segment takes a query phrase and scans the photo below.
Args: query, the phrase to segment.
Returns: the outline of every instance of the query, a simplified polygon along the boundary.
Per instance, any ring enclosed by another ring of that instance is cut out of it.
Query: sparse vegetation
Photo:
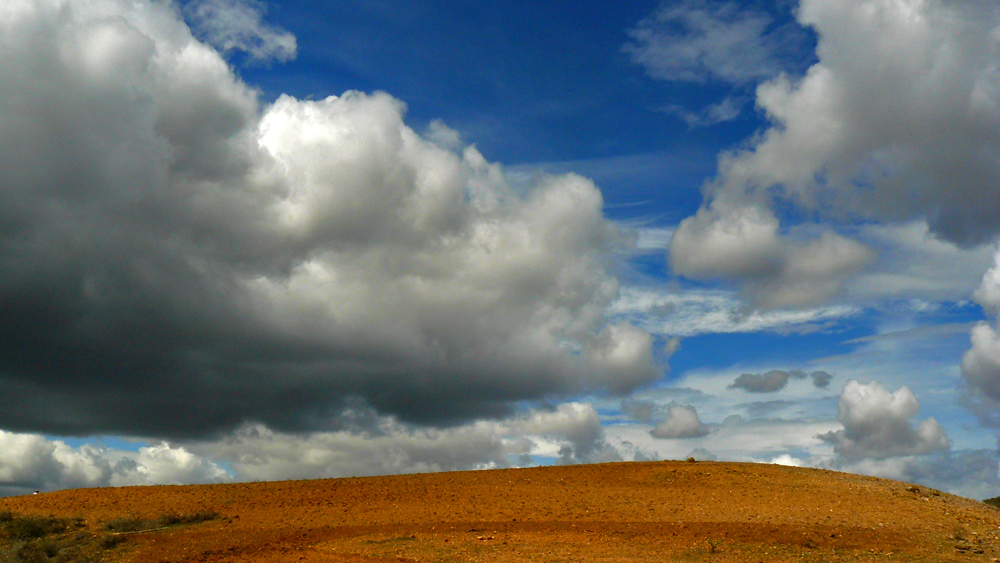
[[[217,512],[209,511],[186,514],[168,514],[149,519],[135,517],[119,518],[106,522],[100,531],[87,531],[85,522],[79,518],[58,518],[50,516],[28,515],[19,515],[4,510],[0,515],[0,563],[85,563],[98,560],[100,552],[116,548],[126,541],[124,534],[161,529],[174,526],[204,522],[221,518]]]
[[[168,514],[152,519],[147,519],[135,516],[120,518],[108,521],[104,525],[104,530],[120,534],[148,531],[186,524],[191,524],[214,520],[220,517],[219,513],[212,510],[188,514]]]

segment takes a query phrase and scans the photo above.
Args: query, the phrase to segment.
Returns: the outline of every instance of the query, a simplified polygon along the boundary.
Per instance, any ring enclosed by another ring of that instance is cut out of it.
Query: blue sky
[[[0,391],[15,399],[0,411],[0,492],[108,485],[299,478],[638,459],[698,458],[797,464],[892,477],[979,498],[1000,494],[996,447],[1000,400],[1000,269],[994,263],[1000,215],[1000,10],[990,2],[906,0],[608,2],[265,2],[254,0],[133,1],[17,0],[0,10],[0,80],[11,94],[0,102],[0,140],[9,158],[0,165],[0,260],[5,281],[0,284]]]

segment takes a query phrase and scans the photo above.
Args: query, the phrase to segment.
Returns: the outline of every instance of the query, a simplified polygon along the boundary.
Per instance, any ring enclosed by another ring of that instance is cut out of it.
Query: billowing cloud
[[[963,356],[961,364],[961,374],[970,392],[967,400],[973,411],[984,425],[996,427],[1000,426],[1000,335],[995,328],[987,322],[979,322],[970,331],[971,347]],[[991,268],[984,275],[980,285],[974,293],[973,298],[995,322],[1000,318],[1000,253],[998,253]]]
[[[736,278],[743,280],[746,297],[754,304],[765,307],[804,307],[817,304],[841,293],[846,279],[873,263],[876,255],[869,247],[830,231],[825,231],[816,239],[796,240],[780,236],[778,218],[768,209],[761,206],[731,206],[723,200],[718,200],[680,223],[670,243],[669,260],[673,272],[693,279]]]
[[[35,490],[49,491],[66,488],[136,485],[208,483],[227,481],[232,477],[216,464],[201,458],[183,448],[164,443],[140,448],[137,452],[124,452],[91,445],[74,448],[59,440],[50,440],[40,435],[11,433],[0,430],[0,496],[29,493]]]
[[[185,5],[184,10],[194,29],[197,36],[224,53],[235,51],[246,52],[252,62],[263,63],[273,60],[288,61],[296,56],[297,46],[297,39],[292,33],[268,24],[263,19],[266,12],[266,4],[259,0],[195,0]]]
[[[630,241],[602,215],[602,196],[591,181],[576,175],[546,176],[513,190],[499,165],[488,162],[472,147],[455,147],[440,125],[425,138],[404,124],[404,103],[382,93],[355,93],[308,102],[284,96],[265,108],[216,50],[197,40],[175,10],[162,2],[14,0],[0,6],[0,179],[0,395],[17,398],[18,409],[0,409],[0,427],[61,435],[112,434],[191,439],[259,423],[275,432],[335,430],[345,423],[341,412],[357,399],[403,421],[457,424],[473,418],[504,416],[521,402],[590,390],[624,392],[658,378],[650,335],[625,322],[608,322],[607,307],[616,298],[615,253]],[[208,3],[196,6],[257,6]]]
[[[677,273],[692,277],[720,277],[741,280],[759,304],[813,302],[836,294],[844,280],[872,262],[870,250],[827,227],[809,241],[786,236],[772,207],[774,201],[829,223],[860,219],[899,223],[925,220],[934,236],[969,247],[1000,235],[1000,81],[1000,8],[989,2],[928,2],[920,0],[866,0],[858,2],[802,1],[796,15],[800,23],[817,31],[817,61],[800,80],[781,75],[757,87],[757,104],[773,125],[747,147],[721,156],[718,177],[706,187],[706,204],[697,214],[681,223],[670,244],[671,264]],[[819,289],[810,290],[811,281],[819,282]]]
[[[666,418],[658,424],[649,432],[653,437],[664,439],[683,439],[701,437],[708,435],[709,430],[699,419],[695,408],[691,406],[679,405],[668,406]]]
[[[777,75],[789,61],[792,49],[801,38],[801,31],[790,25],[776,26],[771,15],[748,8],[745,3],[698,0],[690,1],[665,3],[650,16],[637,24],[629,33],[631,40],[623,49],[635,63],[642,65],[651,77],[662,80],[696,82],[715,80],[736,84],[750,83]]]
[[[950,444],[943,427],[933,418],[926,419],[914,426],[911,421],[919,409],[919,403],[909,388],[904,386],[892,393],[876,381],[864,384],[852,379],[845,386],[841,394],[838,406],[838,419],[845,429],[818,436],[823,440],[832,444],[836,453],[844,459],[882,459],[901,456],[925,454],[948,449]]]

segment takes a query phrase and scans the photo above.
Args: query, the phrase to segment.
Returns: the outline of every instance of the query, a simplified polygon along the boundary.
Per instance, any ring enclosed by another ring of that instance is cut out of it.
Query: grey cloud
[[[671,405],[668,409],[666,418],[649,432],[653,437],[663,439],[684,439],[702,437],[708,435],[709,430],[699,419],[695,408],[691,406],[677,405]]]
[[[829,384],[833,377],[832,375],[826,372],[822,371],[815,371],[809,375],[813,382],[813,385],[817,388],[827,388]]]
[[[633,399],[624,399],[621,404],[621,409],[623,413],[628,415],[640,422],[647,423],[651,421],[654,413],[655,406],[653,402]]]
[[[737,377],[727,388],[739,388],[752,393],[769,393],[776,392],[784,388],[790,379],[802,379],[811,378],[814,386],[818,388],[826,388],[833,376],[823,371],[817,371],[807,374],[801,370],[786,371],[782,370],[771,370],[764,373],[757,374],[751,373],[744,373]]]
[[[833,444],[836,453],[844,459],[855,460],[868,458],[879,459],[930,453],[949,449],[950,444],[943,427],[933,418],[925,419],[915,426],[910,421],[919,411],[919,403],[908,387],[903,387],[894,392],[890,392],[878,382],[864,384],[852,379],[844,387],[838,405],[838,419],[845,429],[820,435],[820,439]]]
[[[769,393],[778,391],[784,388],[788,382],[790,377],[801,378],[806,377],[803,373],[797,370],[792,372],[780,370],[772,370],[761,374],[744,373],[737,377],[732,384],[728,385],[728,388],[736,388],[755,393]]]
[[[610,323],[605,312],[617,295],[616,252],[630,241],[602,215],[602,196],[590,180],[574,175],[540,176],[530,185],[514,191],[500,166],[486,161],[475,149],[442,147],[443,125],[426,140],[403,123],[405,104],[382,93],[356,93],[309,102],[284,96],[265,108],[214,49],[196,40],[175,11],[161,2],[89,2],[14,2],[0,19],[0,152],[0,364],[0,396],[16,398],[16,408],[0,409],[0,428],[66,435],[105,433],[171,438],[206,437],[257,422],[277,432],[337,429],[355,400],[410,422],[449,424],[510,413],[518,402],[590,390],[622,393],[659,377],[649,334],[626,323]]]

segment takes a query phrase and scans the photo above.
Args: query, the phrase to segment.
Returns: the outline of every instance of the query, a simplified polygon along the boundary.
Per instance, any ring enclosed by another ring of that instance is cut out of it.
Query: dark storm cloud
[[[587,389],[623,392],[657,377],[649,334],[625,324],[608,324],[604,312],[619,288],[608,269],[625,238],[602,215],[602,197],[591,181],[574,175],[543,177],[525,194],[510,189],[499,166],[486,162],[474,148],[458,149],[419,136],[403,123],[404,104],[387,95],[351,93],[317,102],[283,97],[266,109],[213,49],[197,41],[172,7],[161,3],[13,0],[0,7],[0,280],[0,394],[0,428],[65,434],[111,433],[195,438],[225,431],[246,422],[261,422],[279,431],[337,427],[344,402],[359,400],[405,420],[441,424],[506,413],[516,401]]]

